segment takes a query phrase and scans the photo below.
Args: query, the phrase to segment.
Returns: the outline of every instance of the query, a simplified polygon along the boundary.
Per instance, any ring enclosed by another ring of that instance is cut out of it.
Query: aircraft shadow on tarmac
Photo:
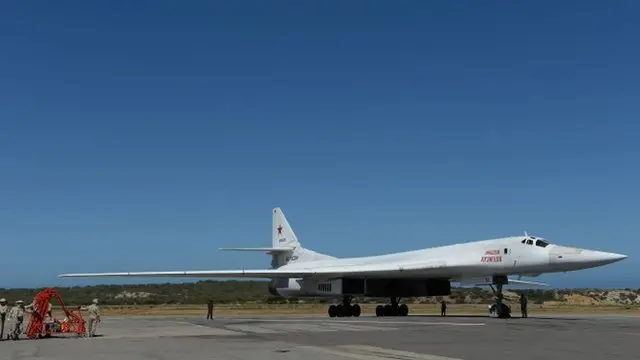
[[[543,316],[539,317],[535,316],[530,316],[526,319],[519,316],[513,316],[507,319],[501,319],[479,314],[455,314],[443,316],[435,314],[410,314],[406,316],[406,318],[443,319],[441,320],[452,319],[462,319],[466,318],[471,319],[479,319],[512,321],[519,320],[546,320],[569,321],[580,321],[589,320],[586,318],[553,316]],[[240,319],[219,319],[223,322],[228,322],[236,324],[257,324],[264,323],[266,319],[260,318],[242,318]],[[387,317],[379,318],[375,316],[363,316],[362,319],[376,319],[380,320],[385,319],[396,320],[400,320],[404,317]],[[359,318],[342,318],[342,320],[357,321]],[[284,322],[291,320],[286,318],[281,320]],[[270,318],[266,321],[279,321]],[[332,321],[334,319],[325,319],[328,321]],[[366,324],[366,320],[362,322]]]
[[[488,318],[490,317],[486,315],[476,314],[451,314],[444,316],[439,315],[435,314],[410,314],[406,317],[419,318],[423,317],[426,318],[444,318],[442,319],[451,318]]]
[[[52,335],[50,336],[45,337],[41,338],[38,338],[39,341],[67,339],[77,339],[78,337],[74,335]],[[105,335],[100,334],[96,334],[93,336],[97,338],[100,337],[104,337]],[[30,340],[27,338],[22,338],[19,340]],[[84,336],[87,337],[88,339],[88,336]]]

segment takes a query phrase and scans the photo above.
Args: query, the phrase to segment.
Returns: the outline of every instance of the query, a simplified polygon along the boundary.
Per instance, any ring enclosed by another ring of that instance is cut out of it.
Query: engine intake
[[[277,291],[277,287],[278,281],[275,279],[271,280],[270,280],[268,284],[268,291],[271,295],[276,296],[280,296]]]

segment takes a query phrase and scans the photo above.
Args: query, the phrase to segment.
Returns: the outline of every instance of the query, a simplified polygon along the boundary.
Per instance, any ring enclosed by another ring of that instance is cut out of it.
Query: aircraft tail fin
[[[302,247],[281,208],[277,207],[272,210],[272,247],[240,247],[220,248],[220,250],[229,251],[264,252],[272,256],[271,268],[278,268],[292,262],[302,262],[326,259],[333,259],[334,257],[318,253]]]
[[[221,248],[218,250],[227,251],[263,252],[275,255],[294,251],[302,248],[293,230],[281,209],[279,208],[274,208],[272,212],[272,247],[231,247]]]
[[[272,210],[273,219],[272,248],[277,249],[284,249],[274,252],[274,267],[278,267],[287,264],[295,262],[306,262],[333,259],[337,258],[335,257],[320,253],[303,247],[289,223],[281,208],[277,207]]]
[[[278,207],[273,209],[272,224],[272,248],[301,248],[301,245],[281,208]]]

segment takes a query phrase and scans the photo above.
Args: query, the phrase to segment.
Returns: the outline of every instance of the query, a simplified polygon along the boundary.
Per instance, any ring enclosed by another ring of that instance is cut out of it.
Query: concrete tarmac
[[[406,360],[513,359],[566,359],[570,358],[593,359],[640,359],[637,345],[640,340],[640,317],[602,316],[557,316],[504,319],[489,318],[485,316],[416,316],[379,318],[368,316],[357,318],[329,318],[325,316],[302,317],[218,317],[213,320],[191,317],[106,317],[98,327],[99,338],[57,338],[0,342],[0,359],[25,360],[39,359],[94,360],[102,359],[113,360],[145,359],[170,360],[183,358],[192,360],[217,359],[268,360],[274,359],[333,360],[381,360],[385,359]]]

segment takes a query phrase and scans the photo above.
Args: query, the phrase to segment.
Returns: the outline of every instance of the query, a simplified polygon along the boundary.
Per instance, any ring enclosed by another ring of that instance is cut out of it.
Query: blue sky
[[[218,252],[221,246],[269,246],[272,207],[282,207],[305,247],[339,256],[361,256],[518,234],[526,231],[559,243],[624,253],[630,258],[604,268],[540,278],[562,287],[639,287],[638,271],[638,129],[640,65],[638,2],[552,1],[517,3],[507,1],[407,2],[359,1],[288,2],[241,1],[29,2],[13,1],[0,4],[0,237],[2,244],[0,287],[53,286],[95,283],[88,280],[57,279],[63,272],[256,268],[269,267],[267,255]]]

